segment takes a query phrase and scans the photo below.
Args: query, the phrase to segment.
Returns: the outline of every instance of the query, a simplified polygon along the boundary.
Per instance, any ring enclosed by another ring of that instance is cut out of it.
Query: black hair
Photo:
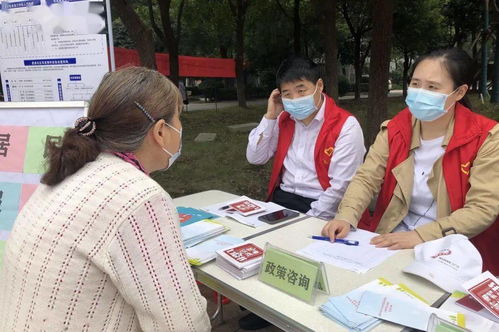
[[[321,77],[320,73],[319,66],[309,59],[304,57],[296,56],[290,56],[282,62],[277,71],[276,76],[276,84],[279,89],[281,84],[301,80],[306,80],[311,82],[315,84]]]
[[[432,59],[433,60],[439,60],[442,62],[454,83],[454,89],[465,84],[471,87],[473,82],[476,70],[476,67],[474,62],[467,52],[459,48],[451,48],[447,49],[439,49],[420,57],[414,62],[409,80],[411,80],[416,67],[424,60]],[[466,107],[471,109],[471,104],[466,94],[459,102]]]

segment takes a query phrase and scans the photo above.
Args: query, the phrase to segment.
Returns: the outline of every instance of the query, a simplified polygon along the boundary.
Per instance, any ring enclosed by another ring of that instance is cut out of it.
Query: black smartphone
[[[291,210],[285,209],[277,211],[267,214],[258,217],[259,220],[265,222],[269,224],[275,224],[295,217],[299,215],[299,213]]]

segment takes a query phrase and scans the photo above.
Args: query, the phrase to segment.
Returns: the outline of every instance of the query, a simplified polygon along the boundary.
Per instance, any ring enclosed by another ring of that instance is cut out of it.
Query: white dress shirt
[[[328,173],[331,185],[325,192],[319,181],[315,166],[315,159],[314,155],[316,140],[324,122],[325,102],[323,102],[321,107],[312,121],[306,126],[301,121],[295,120],[295,130],[292,142],[284,161],[282,177],[280,188],[284,191],[313,199],[308,215],[326,219],[334,218],[338,206],[351,179],[362,162],[365,153],[364,140],[362,130],[356,118],[351,115],[345,122],[335,145]],[[247,148],[247,158],[250,163],[259,165],[264,164],[273,157],[276,152],[279,132],[278,120],[270,120],[263,117],[259,125],[251,131]]]
[[[411,200],[408,214],[399,225],[395,228],[393,232],[406,231],[411,231],[422,225],[435,221],[437,217],[437,205],[432,193],[427,183],[430,174],[431,174],[434,163],[446,152],[442,146],[444,136],[429,140],[420,140],[421,144],[414,152],[414,182],[411,196]]]

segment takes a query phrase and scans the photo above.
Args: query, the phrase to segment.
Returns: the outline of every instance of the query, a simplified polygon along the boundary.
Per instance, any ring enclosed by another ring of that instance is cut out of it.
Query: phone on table
[[[295,217],[299,215],[299,213],[298,212],[286,209],[282,209],[284,210],[281,210],[266,214],[258,217],[259,220],[265,222],[269,224],[275,224]]]

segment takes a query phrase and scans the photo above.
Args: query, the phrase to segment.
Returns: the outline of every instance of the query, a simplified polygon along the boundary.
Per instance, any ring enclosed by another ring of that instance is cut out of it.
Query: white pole
[[[115,67],[114,46],[113,36],[112,25],[112,20],[111,9],[110,0],[106,0],[106,10],[107,20],[108,34],[109,52],[111,67],[111,71],[115,71],[116,67]]]

